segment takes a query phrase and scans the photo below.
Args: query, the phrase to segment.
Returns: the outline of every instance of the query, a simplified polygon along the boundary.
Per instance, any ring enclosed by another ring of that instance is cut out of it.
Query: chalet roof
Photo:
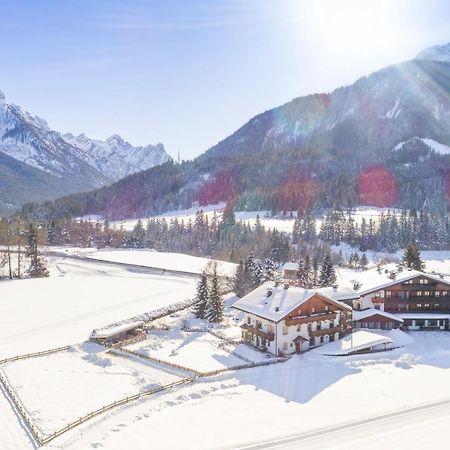
[[[363,350],[368,349],[374,346],[384,344],[393,344],[394,342],[391,338],[367,331],[360,330],[350,334],[339,340],[323,345],[316,351],[328,356],[344,356]]]
[[[352,308],[340,301],[359,298],[359,296],[354,290],[345,287],[341,288],[332,288],[305,289],[298,287],[290,287],[286,290],[283,285],[275,287],[273,282],[266,282],[245,296],[241,299],[234,303],[233,308],[250,313],[274,322],[282,320],[285,316],[317,294],[336,304],[337,306],[350,310]],[[272,293],[268,298],[267,293],[268,288],[272,290]]]
[[[384,311],[373,308],[369,308],[364,310],[358,311],[354,310],[352,314],[352,319],[355,321],[361,321],[373,316],[378,315],[388,318],[395,321],[402,322],[403,322],[403,318],[398,315],[395,315]]]
[[[362,296],[381,289],[421,276],[442,283],[450,285],[450,280],[442,278],[436,275],[430,274],[415,270],[405,269],[399,271],[397,266],[394,264],[390,264],[382,269],[380,272],[375,268],[352,274],[352,279],[348,280],[352,284],[358,283],[360,287],[357,292]],[[391,273],[395,273],[395,279],[390,279]]]

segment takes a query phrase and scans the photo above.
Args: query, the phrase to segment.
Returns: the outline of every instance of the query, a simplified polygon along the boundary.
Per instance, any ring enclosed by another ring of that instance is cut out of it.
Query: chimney
[[[275,312],[279,312],[279,307],[277,307],[279,306],[275,307]]]
[[[396,278],[396,274],[395,272],[391,272],[389,276],[390,279],[395,280]]]
[[[273,292],[272,288],[268,288],[266,292],[266,296],[269,297],[273,294]]]
[[[289,283],[284,283],[284,290],[287,290],[289,287]]]

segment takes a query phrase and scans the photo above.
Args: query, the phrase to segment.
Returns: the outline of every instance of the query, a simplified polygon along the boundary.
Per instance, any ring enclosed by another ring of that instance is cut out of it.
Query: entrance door
[[[295,351],[296,353],[300,353],[301,351],[301,341],[299,341],[295,343]]]

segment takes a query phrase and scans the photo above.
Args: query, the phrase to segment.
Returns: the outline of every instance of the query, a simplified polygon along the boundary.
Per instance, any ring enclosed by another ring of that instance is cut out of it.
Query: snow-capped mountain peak
[[[450,42],[441,46],[439,45],[433,46],[423,50],[417,54],[416,59],[436,61],[439,62],[450,63]]]
[[[97,169],[113,180],[117,180],[135,172],[141,171],[166,162],[169,158],[162,144],[142,146],[134,147],[120,136],[116,134],[109,137],[104,141],[92,139],[83,134],[77,136],[67,133],[62,136],[68,143],[82,151],[90,164]]]

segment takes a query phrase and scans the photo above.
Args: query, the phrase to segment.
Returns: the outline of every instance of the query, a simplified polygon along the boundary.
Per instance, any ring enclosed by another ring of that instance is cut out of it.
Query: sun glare
[[[369,58],[379,55],[393,52],[397,46],[401,35],[401,28],[398,18],[398,9],[399,1],[391,0],[316,0],[301,3],[300,12],[303,16],[303,21],[306,22],[318,46],[332,56],[340,57],[344,54],[349,57],[348,52],[358,53],[358,58],[365,54]]]

